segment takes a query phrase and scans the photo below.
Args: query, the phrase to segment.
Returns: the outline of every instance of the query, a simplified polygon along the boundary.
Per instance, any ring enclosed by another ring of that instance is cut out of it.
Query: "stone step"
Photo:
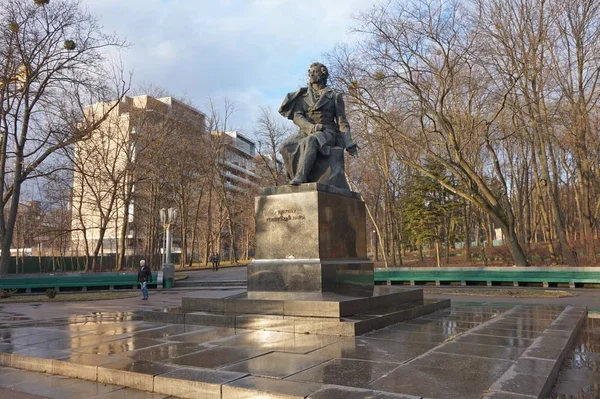
[[[180,280],[176,282],[176,288],[201,287],[247,287],[247,280],[219,280],[213,281],[189,280]]]
[[[306,334],[349,336],[356,336],[394,324],[415,318],[427,315],[450,306],[450,300],[433,300],[399,304],[394,310],[390,309],[368,313],[356,314],[350,317],[337,318],[331,317],[285,316],[277,315],[221,313],[201,312],[185,312],[181,311],[163,312],[149,311],[143,313],[146,321],[210,326],[232,328],[244,330],[262,330]]]
[[[423,300],[423,291],[419,289],[411,289],[388,286],[378,286],[371,291],[371,295],[353,296],[335,293],[301,293],[252,292],[225,298],[182,297],[182,311],[187,312],[209,312],[239,314],[255,314],[289,316],[330,317],[343,317],[394,308],[406,303],[410,303]]]

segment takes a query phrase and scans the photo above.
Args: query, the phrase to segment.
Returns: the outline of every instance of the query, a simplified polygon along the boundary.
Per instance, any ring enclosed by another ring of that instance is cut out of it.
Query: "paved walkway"
[[[531,346],[555,320],[567,304],[582,305],[600,309],[600,295],[593,291],[579,289],[577,298],[533,299],[461,296],[452,296],[452,309],[389,327],[360,337],[300,336],[278,331],[252,331],[200,326],[186,326],[143,322],[137,311],[172,308],[181,304],[181,297],[190,295],[190,290],[167,291],[152,291],[149,302],[138,298],[74,303],[0,304],[0,363],[4,352],[21,363],[32,359],[47,359],[38,366],[47,372],[64,371],[86,378],[85,372],[93,369],[94,377],[102,382],[82,380],[4,367],[0,369],[0,397],[28,399],[38,397],[61,398],[163,398],[178,394],[175,388],[163,388],[162,395],[122,387],[133,383],[121,376],[132,374],[164,375],[190,389],[191,381],[215,380],[224,397],[235,398],[260,386],[265,392],[290,391],[316,399],[362,397],[384,391],[397,398],[479,398],[496,382],[508,376]],[[598,324],[590,322],[565,368],[555,392],[557,398],[570,398],[569,392],[592,392],[600,359]],[[208,271],[189,272],[190,279],[239,280],[245,277],[246,269],[242,267]],[[193,294],[210,298],[222,298],[245,290],[202,290]],[[141,383],[135,387],[146,389],[151,386]],[[526,301],[529,305],[514,307]]]

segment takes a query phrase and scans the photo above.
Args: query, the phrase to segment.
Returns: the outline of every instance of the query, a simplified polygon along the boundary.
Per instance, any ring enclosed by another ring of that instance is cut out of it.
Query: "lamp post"
[[[163,251],[164,255],[162,268],[163,274],[164,288],[172,288],[174,281],[174,266],[171,261],[172,243],[172,236],[171,227],[176,224],[178,216],[178,210],[175,208],[167,208],[169,209],[162,208],[160,211],[160,219],[164,229],[164,235],[165,237]]]

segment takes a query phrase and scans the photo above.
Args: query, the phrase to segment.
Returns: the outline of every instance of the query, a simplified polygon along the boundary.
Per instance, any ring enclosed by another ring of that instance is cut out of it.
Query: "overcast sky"
[[[276,110],[287,92],[295,90],[306,82],[306,72],[311,62],[322,60],[323,53],[330,51],[336,43],[348,41],[349,29],[353,24],[353,16],[371,7],[377,0],[83,0],[83,4],[98,18],[106,31],[116,33],[132,45],[121,55],[127,70],[133,71],[133,86],[150,84],[166,89],[176,97],[185,97],[204,110],[210,97],[219,105],[225,96],[233,101],[237,110],[232,119],[233,127],[252,135],[261,105]]]

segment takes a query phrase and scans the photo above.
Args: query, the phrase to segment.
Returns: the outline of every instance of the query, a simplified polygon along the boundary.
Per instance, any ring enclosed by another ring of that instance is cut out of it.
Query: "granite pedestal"
[[[373,263],[366,257],[366,225],[365,206],[358,193],[316,183],[310,183],[297,186],[281,186],[264,189],[255,201],[256,245],[256,259],[248,267],[248,286],[249,298],[256,294],[264,298],[264,292],[371,292],[373,287]]]
[[[358,193],[318,183],[310,183],[297,186],[283,186],[264,189],[255,201],[256,235],[256,258],[248,267],[248,293],[217,299],[190,296],[182,298],[182,307],[172,312],[145,312],[146,320],[246,329],[265,330],[302,334],[354,336],[437,311],[450,306],[450,300],[424,301],[422,289],[374,286],[373,263],[366,257],[366,223],[365,206]]]

